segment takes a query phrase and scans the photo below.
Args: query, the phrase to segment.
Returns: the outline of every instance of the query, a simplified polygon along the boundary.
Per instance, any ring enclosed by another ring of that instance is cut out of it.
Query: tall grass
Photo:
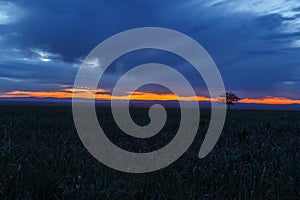
[[[190,149],[178,160],[166,168],[155,172],[144,174],[129,174],[116,171],[103,165],[91,156],[83,146],[76,132],[72,119],[72,114],[70,108],[58,107],[0,107],[0,199],[59,199],[63,198],[72,199],[209,199],[300,199],[300,112],[286,111],[252,111],[230,110],[221,138],[211,153],[203,159],[197,159],[197,153],[209,122],[209,110],[203,111],[198,136]],[[108,109],[99,109],[99,118],[110,115]],[[167,130],[177,128],[172,122],[167,124],[164,134],[168,134]],[[146,116],[143,109],[136,109],[140,120],[140,116]],[[110,117],[104,117],[102,123],[112,124]],[[111,134],[118,131],[114,126],[109,126]],[[174,112],[171,117],[178,118],[178,113]]]

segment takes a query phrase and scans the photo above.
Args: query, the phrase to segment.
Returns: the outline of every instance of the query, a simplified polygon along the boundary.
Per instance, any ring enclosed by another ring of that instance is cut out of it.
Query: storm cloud
[[[134,28],[152,26],[170,28],[188,35],[198,41],[208,52],[216,63],[221,73],[227,89],[238,93],[242,97],[251,97],[256,98],[268,96],[277,96],[291,98],[300,98],[299,90],[300,86],[300,3],[296,1],[276,1],[269,0],[261,1],[257,0],[253,1],[198,0],[134,1],[95,1],[64,0],[60,1],[15,0],[0,2],[0,92],[5,92],[17,90],[33,91],[40,90],[58,90],[63,87],[72,87],[76,73],[81,62],[94,47],[107,38],[119,32]],[[135,59],[133,55],[114,63],[114,67],[109,74],[110,78],[119,76],[124,66],[140,63],[143,59],[147,61],[149,55],[154,55],[148,51]],[[175,59],[166,56],[158,56],[158,61],[178,67],[186,66],[182,61],[174,62]],[[186,73],[193,80],[193,73]]]

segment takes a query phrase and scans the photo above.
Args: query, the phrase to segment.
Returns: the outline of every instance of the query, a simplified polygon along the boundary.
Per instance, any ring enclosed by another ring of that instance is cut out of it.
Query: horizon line
[[[80,89],[66,88],[59,91],[13,91],[0,94],[0,98],[4,99],[13,98],[11,99],[29,98],[44,99],[48,98],[57,99],[70,99],[74,98],[79,99],[90,99],[110,101],[113,100],[125,100],[148,101],[178,101],[178,100],[190,102],[192,101],[203,102],[220,102],[220,99],[217,97],[212,98],[203,96],[178,96],[172,93],[167,93],[163,94],[151,92],[140,92],[142,91],[129,92],[125,95],[119,96],[113,96],[109,94],[110,90],[98,89],[95,91],[87,89]],[[247,104],[256,104],[279,105],[283,105],[300,104],[300,99],[292,99],[283,97],[269,96],[259,98],[242,98],[237,102]]]

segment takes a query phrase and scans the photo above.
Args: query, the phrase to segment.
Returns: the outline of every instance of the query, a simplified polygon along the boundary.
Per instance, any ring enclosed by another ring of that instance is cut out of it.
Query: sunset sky
[[[56,1],[52,0],[15,0],[13,1],[0,1],[0,98],[71,98],[74,80],[81,63],[87,55],[94,47],[107,38],[122,31],[140,27],[162,27],[177,30],[193,38],[203,46],[214,60],[221,73],[226,89],[235,93],[242,98],[241,103],[276,104],[300,104],[300,4],[298,0],[291,1],[281,0],[243,0],[239,1],[221,0],[165,0],[143,1],[139,0],[123,1],[93,0],[89,1],[69,0]],[[188,65],[181,59],[169,53],[152,50],[145,50],[130,53],[121,57],[114,62],[98,87],[96,98],[100,100],[111,100],[111,90],[115,82],[125,71],[138,64],[153,62],[163,63],[183,71],[194,87],[199,101],[208,101],[216,99],[208,97],[203,81],[198,79]],[[123,100],[130,98],[134,100],[176,100],[175,96],[168,91],[153,85],[133,93],[124,89],[124,96],[112,98]],[[176,81],[162,72],[151,71],[148,76],[160,76],[167,79],[176,85]],[[91,91],[84,89],[77,91],[79,98],[91,98]],[[183,96],[178,98],[189,101],[193,97]]]

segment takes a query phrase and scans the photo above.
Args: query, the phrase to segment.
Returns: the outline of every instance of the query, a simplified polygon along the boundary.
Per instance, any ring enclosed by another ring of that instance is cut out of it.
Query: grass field
[[[199,131],[195,141],[187,152],[178,160],[166,168],[155,172],[144,174],[129,174],[116,171],[103,165],[91,156],[83,146],[77,134],[73,123],[71,109],[67,107],[2,106],[0,110],[0,150],[1,154],[0,167],[0,199],[90,199],[94,198],[101,199],[300,199],[300,112],[292,111],[269,111],[229,110],[223,132],[219,141],[211,153],[203,159],[198,159],[197,154],[209,122],[209,110],[202,111]],[[170,141],[176,131],[179,114],[177,110],[168,110],[169,117],[166,126],[158,136],[164,139],[158,139],[138,141],[123,135],[113,123],[109,110],[104,108],[98,108],[99,119],[109,133],[109,138],[123,148],[138,152],[146,151],[150,148],[156,149]],[[133,109],[133,116],[138,123],[142,124],[148,121],[145,109]]]

